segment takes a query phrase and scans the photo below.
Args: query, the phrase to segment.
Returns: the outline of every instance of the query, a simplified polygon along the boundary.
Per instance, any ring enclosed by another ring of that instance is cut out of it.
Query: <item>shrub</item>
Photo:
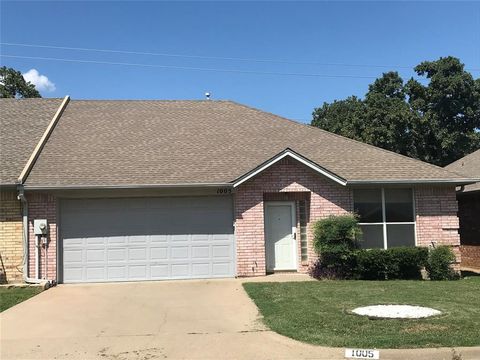
[[[425,267],[428,257],[428,248],[424,247],[399,247],[389,249],[391,259],[389,260],[396,266],[391,266],[387,275],[389,279],[421,279],[421,269]]]
[[[458,274],[452,269],[451,265],[455,260],[455,256],[453,252],[450,247],[446,246],[439,246],[434,248],[429,251],[428,260],[426,265],[426,269],[431,280],[453,280],[459,278]]]
[[[339,216],[330,216],[327,218],[317,221],[314,226],[314,239],[313,243],[315,251],[319,254],[321,254],[323,250],[338,249],[345,249],[352,250],[359,247],[357,239],[362,234],[359,226],[357,217],[353,215],[341,215]]]
[[[361,250],[357,252],[356,257],[357,266],[356,273],[360,279],[371,280],[402,279],[421,279],[421,270],[426,264],[428,252],[428,248],[410,247],[399,247],[385,250],[381,249]]]
[[[354,251],[358,248],[357,237],[361,234],[357,218],[353,215],[342,215],[340,216],[333,216],[317,221],[314,226],[314,239],[313,244],[315,250],[319,256],[319,259],[310,270],[311,277],[320,278],[337,279],[344,278],[349,278],[353,276],[353,271],[356,266],[356,259]]]
[[[357,252],[356,256],[357,260],[357,264],[356,273],[360,279],[369,280],[385,280],[387,277],[387,271],[388,259],[387,252],[382,249],[371,249],[369,250],[361,250]]]

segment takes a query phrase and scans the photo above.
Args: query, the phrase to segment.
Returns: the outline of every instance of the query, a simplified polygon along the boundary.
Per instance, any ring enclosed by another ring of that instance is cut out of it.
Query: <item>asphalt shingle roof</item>
[[[61,103],[63,99],[0,99],[0,185],[14,185],[33,151]]]
[[[227,183],[235,180],[287,148],[291,149],[348,181],[405,181],[416,180],[425,181],[438,180],[447,181],[464,179],[464,177],[435,166],[352,140],[268,113],[229,101],[175,101],[71,100],[28,177],[25,184],[32,187],[48,186],[53,187],[74,186],[125,186],[175,184]]]
[[[480,149],[446,166],[445,168],[450,171],[455,172],[463,176],[473,178],[480,179]],[[465,186],[464,192],[476,191],[480,191],[480,182]]]

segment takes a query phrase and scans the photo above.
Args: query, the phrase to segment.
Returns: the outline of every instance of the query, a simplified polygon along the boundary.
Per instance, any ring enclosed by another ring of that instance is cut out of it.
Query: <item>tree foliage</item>
[[[12,68],[8,68],[4,66],[0,68],[0,98],[39,98],[41,97],[40,93],[36,90],[35,86],[29,82],[26,81],[21,73]]]
[[[458,58],[447,57],[434,61],[423,62],[414,68],[417,74],[426,78],[426,85],[412,78],[405,83],[397,72],[387,72],[370,85],[363,100],[354,96],[331,103],[324,103],[322,107],[314,109],[312,125],[354,139],[438,165],[443,166],[479,148],[480,142],[480,79],[474,80],[471,74],[464,70],[464,66]]]

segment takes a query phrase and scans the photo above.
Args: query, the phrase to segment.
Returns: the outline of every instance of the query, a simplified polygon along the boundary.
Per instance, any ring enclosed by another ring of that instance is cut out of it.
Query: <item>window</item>
[[[360,216],[360,220],[359,224],[363,233],[361,245],[362,248],[387,248],[403,246],[415,246],[415,220],[413,198],[413,193],[412,189],[380,189],[354,189],[354,210]]]
[[[305,200],[301,200],[300,202],[299,200],[299,217],[300,233],[301,255],[301,261],[305,261],[308,260],[308,256],[307,235],[307,203]]]

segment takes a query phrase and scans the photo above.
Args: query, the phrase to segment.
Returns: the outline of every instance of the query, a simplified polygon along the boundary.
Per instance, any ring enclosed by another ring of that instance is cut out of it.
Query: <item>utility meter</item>
[[[35,219],[34,222],[34,234],[37,235],[46,235],[48,232],[47,220],[45,219]]]

